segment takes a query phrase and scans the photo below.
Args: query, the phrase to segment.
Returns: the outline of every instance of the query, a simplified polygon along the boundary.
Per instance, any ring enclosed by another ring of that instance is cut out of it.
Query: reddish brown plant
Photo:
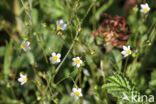
[[[95,33],[94,33],[90,35],[95,37],[95,44],[99,46],[103,46],[101,47],[105,46],[108,53],[112,48],[113,47],[122,48],[123,45],[126,45],[128,38],[130,34],[130,29],[124,18],[120,16],[115,16],[113,19],[112,16],[109,15],[105,13],[105,15],[104,13],[101,17],[105,20],[103,21],[101,26],[99,26],[99,27]],[[103,39],[104,41],[105,42],[101,44],[97,44],[96,36],[97,38],[97,36]],[[102,37],[100,37],[100,34],[102,34]]]

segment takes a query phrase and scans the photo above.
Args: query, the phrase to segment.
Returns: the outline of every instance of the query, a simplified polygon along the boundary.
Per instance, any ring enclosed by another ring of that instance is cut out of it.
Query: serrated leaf
[[[109,93],[113,95],[115,97],[116,97],[121,100],[123,97],[123,93],[124,93],[129,97],[127,98],[131,98],[131,93],[133,92],[137,92],[134,94],[137,94],[138,93],[134,85],[135,84],[131,84],[133,83],[126,77],[121,74],[115,73],[113,75],[108,78],[108,80],[109,82],[104,85],[104,88],[106,88],[108,92]]]

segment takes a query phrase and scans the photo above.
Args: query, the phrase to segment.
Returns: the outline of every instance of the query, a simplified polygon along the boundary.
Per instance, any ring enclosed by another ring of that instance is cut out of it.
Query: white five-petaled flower
[[[57,29],[60,30],[66,30],[67,26],[67,23],[66,25],[62,19],[60,21],[56,21]]]
[[[146,13],[149,12],[150,8],[148,4],[146,2],[145,4],[141,4],[140,7],[141,7],[140,12]]]
[[[127,46],[123,46],[123,51],[120,53],[124,55],[124,57],[126,57],[132,53],[131,49],[130,51],[130,46],[126,47]]]
[[[81,92],[81,88],[73,88],[72,91],[73,91],[70,95],[74,97],[75,100],[78,100],[78,98],[83,96]]]
[[[26,83],[28,79],[27,80],[27,75],[20,74],[20,78],[18,78],[18,81],[22,84],[20,85],[24,85]]]
[[[51,58],[50,56],[50,61],[54,64],[58,63],[62,60],[60,60],[61,54],[60,53],[56,54],[57,53],[53,52]]]
[[[79,68],[82,63],[82,59],[81,61],[80,57],[77,57],[72,59],[73,61],[72,65],[78,67]]]
[[[29,45],[30,45],[30,42],[28,41],[22,41],[21,48],[25,51],[27,51],[31,49]]]

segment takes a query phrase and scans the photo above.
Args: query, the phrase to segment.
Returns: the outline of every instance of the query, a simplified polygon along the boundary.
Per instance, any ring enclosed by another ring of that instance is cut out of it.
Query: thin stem
[[[94,6],[95,2],[96,1],[92,2],[92,3],[88,9],[85,16],[82,18],[81,23],[82,23],[87,16],[93,6]]]
[[[128,60],[128,58],[126,58],[126,60],[123,72],[125,74],[127,66]]]
[[[78,36],[79,32],[77,32],[73,42],[71,46],[70,47],[70,48],[65,56],[61,62],[56,69],[55,74],[55,76],[58,72],[60,68],[64,62],[71,51],[75,43],[75,41]]]
[[[75,71],[76,70],[73,71],[68,75],[63,78],[56,83],[56,85],[60,84],[61,82],[68,78],[70,78],[70,77]]]
[[[45,95],[49,93],[49,91],[46,89],[45,89],[41,86],[36,83],[37,82],[32,80],[32,83],[33,81],[39,90],[42,96],[47,96]],[[37,81],[41,82],[41,79],[37,72],[35,67],[32,65],[33,70],[35,75],[37,79]],[[48,86],[48,87],[50,91],[50,95],[53,97],[53,94],[50,88],[50,84],[46,79]],[[54,99],[52,97],[52,101],[54,101]],[[44,94],[44,92],[45,92],[45,93]]]
[[[69,76],[72,80],[74,84],[76,87],[77,89],[78,87],[76,83],[72,77],[70,76]]]
[[[65,77],[61,79],[61,80],[56,83],[56,85],[60,84],[61,82],[70,77],[68,76]]]
[[[47,85],[50,91],[51,96],[53,97],[53,93],[50,87],[50,84],[48,80],[46,78]]]
[[[41,48],[44,58],[47,64],[48,64],[48,60],[45,53],[43,48],[40,42],[39,45],[40,49]]]
[[[95,21],[94,20],[93,26],[93,31],[97,30],[96,29],[96,21]],[[96,12],[96,2],[93,8],[93,14],[97,13]],[[95,20],[95,15],[94,16],[93,15],[94,19]]]
[[[12,85],[10,85],[11,92],[14,98],[16,99],[16,96],[14,91]]]
[[[79,86],[81,89],[81,72],[80,70],[78,75],[79,79]]]
[[[71,51],[75,43],[76,38],[78,37],[79,31],[76,33],[76,35],[72,44],[70,47],[70,48],[65,56],[57,68],[56,67],[55,76],[57,74],[60,68],[64,62]],[[94,5],[94,1],[90,6],[89,9],[88,9],[86,14],[83,18],[80,23],[82,24],[82,23],[86,17],[93,6]]]
[[[32,18],[28,11],[27,10],[23,1],[24,0],[21,0],[21,2],[24,8],[25,13],[27,14],[30,19],[30,21],[29,21],[32,26]]]

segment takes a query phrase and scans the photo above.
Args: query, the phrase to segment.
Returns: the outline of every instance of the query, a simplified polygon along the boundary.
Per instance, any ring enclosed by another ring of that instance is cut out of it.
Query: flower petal
[[[60,52],[59,54],[58,52],[57,57],[60,58],[61,56]]]
[[[50,57],[49,60],[52,61],[52,57]]]
[[[72,58],[73,61],[77,60],[75,59],[77,58]]]
[[[124,51],[122,51],[121,54],[125,55],[127,53]]]
[[[26,43],[26,46],[29,46],[30,44],[30,42],[28,40]]]
[[[72,62],[72,66],[75,66],[77,64],[74,62]]]
[[[62,19],[58,22],[61,24],[64,24],[64,21]]]
[[[56,21],[56,24],[59,25],[60,25],[59,21]]]
[[[124,48],[122,49],[127,50],[127,47],[125,46],[122,47]]]
[[[56,53],[54,52],[52,52],[52,56],[56,56]]]
[[[77,88],[73,88],[72,91],[75,93],[77,90]]]
[[[80,60],[80,64],[82,64],[82,60]]]
[[[21,79],[22,78],[25,78],[27,76],[23,74],[20,74]]]
[[[140,7],[143,8],[145,7],[145,4],[141,4]]]
[[[79,96],[82,97],[83,96],[81,92]]]
[[[29,51],[31,49],[28,45],[25,49],[27,51]]]
[[[21,85],[24,85],[25,83],[26,82],[21,82]]]
[[[58,59],[57,62],[58,63],[62,60]]]
[[[144,10],[142,9],[140,9],[140,12],[144,12]]]
[[[23,79],[22,78],[18,78],[18,81],[21,82],[22,82]]]
[[[62,28],[62,30],[66,30],[67,24],[64,24]]]
[[[56,63],[53,59],[52,62],[53,64],[57,64]]]
[[[23,41],[22,40],[22,44],[25,44],[27,42]]]
[[[147,3],[143,4],[147,7],[149,7],[149,5]]]
[[[78,88],[78,92],[81,93],[81,88]]]
[[[70,93],[70,96],[74,96],[74,93]]]
[[[80,64],[75,65],[79,68],[80,66]]]
[[[78,100],[79,97],[75,96],[74,99],[77,100]]]
[[[80,60],[80,57],[77,57],[75,58]]]
[[[125,58],[129,55],[125,54],[124,57]]]

